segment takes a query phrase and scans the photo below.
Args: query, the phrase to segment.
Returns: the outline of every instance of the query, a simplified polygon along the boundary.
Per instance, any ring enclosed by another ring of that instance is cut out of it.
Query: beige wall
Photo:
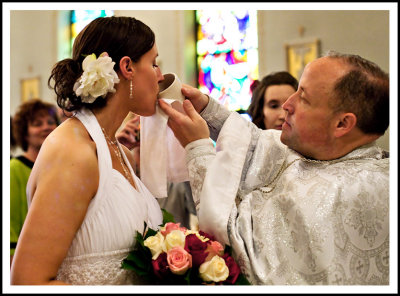
[[[286,69],[286,62],[284,46],[289,42],[314,38],[319,38],[321,42],[321,53],[333,49],[348,53],[355,53],[373,61],[382,67],[385,71],[389,71],[389,12],[376,10],[354,11],[299,10],[295,11],[285,10],[259,10],[258,15],[259,39],[259,72],[261,77],[272,71]],[[16,10],[10,12],[10,62],[12,66],[10,70],[10,114],[14,113],[20,102],[20,79],[41,76],[41,98],[55,103],[53,91],[48,89],[47,82],[52,67],[57,60],[62,50],[57,44],[57,40],[64,38],[65,30],[60,23],[60,17],[63,11],[49,10],[32,10],[28,11]],[[193,11],[186,10],[117,10],[114,14],[136,17],[151,27],[155,33],[163,72],[176,72],[185,83],[195,85],[194,42],[194,18]],[[389,132],[378,141],[382,147],[389,150]],[[304,26],[304,34],[301,38],[298,30],[300,26]]]
[[[321,54],[331,49],[342,52],[356,54],[373,61],[383,68],[385,71],[389,71],[389,11],[339,11],[335,10],[321,11],[264,11],[259,11],[259,30],[260,34],[259,47],[265,49],[260,54],[260,74],[278,70],[286,67],[285,50],[284,45],[293,41],[310,40],[317,38],[321,40]],[[304,27],[304,35],[300,38],[299,29],[300,25]]]
[[[16,109],[21,101],[21,79],[36,77],[41,77],[40,89],[43,99],[51,101],[54,96],[52,91],[47,88],[47,80],[50,74],[51,69],[57,58],[57,28],[56,23],[58,14],[54,11],[11,11],[10,14],[10,101],[10,108],[11,114],[14,114]]]
[[[389,11],[367,10],[344,10],[340,11],[336,10],[332,10],[320,11],[322,10],[302,11],[262,10],[258,12],[259,44],[259,72],[261,77],[271,72],[286,69],[285,44],[305,40],[311,40],[318,38],[321,43],[321,52],[322,54],[329,50],[335,50],[345,53],[357,54],[376,63],[385,71],[389,73]],[[385,149],[389,150],[389,128],[383,137],[377,140],[379,145]],[[299,29],[301,25],[304,29],[304,35],[300,38]]]

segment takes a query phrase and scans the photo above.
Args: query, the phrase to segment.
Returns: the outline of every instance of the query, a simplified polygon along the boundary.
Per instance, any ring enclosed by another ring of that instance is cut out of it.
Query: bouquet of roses
[[[240,268],[231,256],[229,246],[225,248],[211,236],[201,231],[190,230],[174,222],[172,215],[167,212],[163,208],[163,213],[164,219],[163,224],[158,231],[148,228],[144,236],[137,232],[136,237],[136,246],[122,262],[122,268],[132,270],[138,275],[144,278],[151,284],[193,285],[200,284],[250,284],[247,280],[240,272]]]

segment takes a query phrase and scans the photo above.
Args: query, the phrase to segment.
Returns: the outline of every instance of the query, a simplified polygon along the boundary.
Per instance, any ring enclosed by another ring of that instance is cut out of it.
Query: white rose
[[[163,251],[166,252],[167,252],[176,246],[181,246],[183,249],[185,245],[185,235],[182,231],[178,230],[173,230],[165,237],[163,245]]]
[[[217,255],[216,255],[209,261],[207,261],[200,265],[199,270],[199,274],[202,279],[207,282],[218,282],[223,281],[227,279],[229,275],[229,269],[225,263],[225,260]]]
[[[144,246],[148,247],[150,250],[152,255],[152,259],[155,260],[161,254],[163,250],[162,248],[164,240],[164,238],[163,236],[159,231],[156,235],[148,237],[144,242]]]
[[[112,59],[104,53],[102,53],[97,60],[95,54],[90,55],[85,58],[82,64],[83,73],[79,80],[74,84],[74,90],[77,96],[81,96],[82,100],[87,103],[92,103],[96,98],[100,96],[105,97],[108,92],[115,92],[114,84],[119,82],[118,74],[112,69],[116,62],[112,62]]]

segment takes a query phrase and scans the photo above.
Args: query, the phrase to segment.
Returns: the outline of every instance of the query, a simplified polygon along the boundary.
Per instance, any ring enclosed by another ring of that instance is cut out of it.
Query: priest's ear
[[[343,136],[349,133],[355,127],[357,122],[357,118],[355,114],[353,113],[344,113],[339,116],[339,117],[336,123],[334,135],[338,138]]]
[[[119,66],[122,76],[127,79],[132,79],[132,77],[134,70],[133,63],[130,57],[126,56],[122,57],[119,63]]]

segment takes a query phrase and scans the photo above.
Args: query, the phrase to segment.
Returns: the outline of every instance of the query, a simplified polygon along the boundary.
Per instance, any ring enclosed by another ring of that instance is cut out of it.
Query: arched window
[[[258,79],[258,49],[257,26],[257,11],[253,10],[196,10],[197,39],[196,43],[198,75],[198,87],[202,92],[207,93],[229,109],[243,114],[247,109],[251,101],[251,92],[250,87],[253,81]]]

